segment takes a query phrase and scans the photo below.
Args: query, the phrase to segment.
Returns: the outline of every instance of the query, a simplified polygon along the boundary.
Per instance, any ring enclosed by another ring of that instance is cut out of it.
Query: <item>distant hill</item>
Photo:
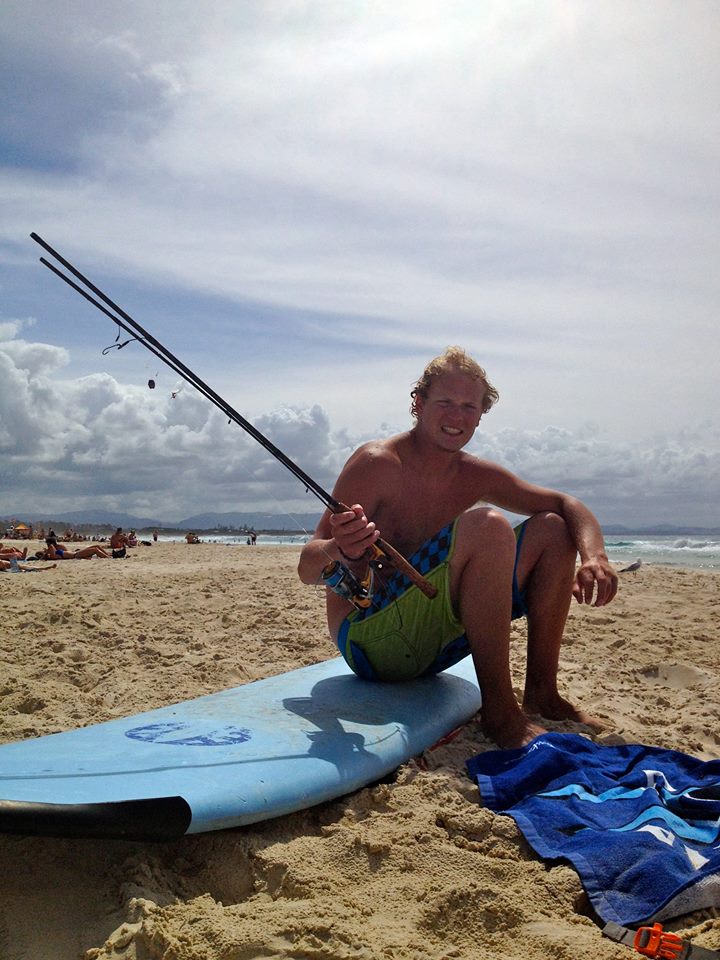
[[[320,513],[284,514],[275,514],[256,512],[208,512],[173,521],[137,516],[125,513],[105,510],[79,510],[49,514],[12,514],[13,518],[38,526],[66,526],[80,529],[84,526],[111,528],[120,527],[137,530],[148,529],[194,530],[201,531],[252,528],[259,530],[314,530],[319,519]],[[4,528],[8,525],[11,515],[0,519],[0,526]]]
[[[275,514],[255,512],[238,512],[218,513],[210,512],[195,515],[178,522],[175,526],[194,528],[205,530],[226,528],[239,529],[244,527],[268,530],[297,530],[301,529],[314,530],[320,517],[320,513],[286,514]]]
[[[78,510],[74,511],[46,514],[33,514],[30,518],[34,524],[51,522],[76,527],[83,524],[95,525],[118,526],[137,529],[145,527],[162,527],[163,522],[155,518],[139,517],[121,512],[102,510]]]

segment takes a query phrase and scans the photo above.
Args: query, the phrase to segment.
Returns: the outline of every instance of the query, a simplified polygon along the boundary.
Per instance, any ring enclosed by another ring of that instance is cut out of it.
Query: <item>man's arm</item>
[[[374,512],[379,504],[383,469],[373,445],[366,445],[354,453],[343,469],[333,491],[333,497],[343,503],[353,504],[348,512],[334,514],[326,510],[319,523],[313,538],[302,548],[298,569],[301,582],[315,585],[320,579],[322,569],[332,560],[339,560],[355,573],[364,572],[366,565],[365,555],[381,534],[366,514]],[[357,501],[362,500],[362,507]]]
[[[348,512],[332,514],[328,511],[323,515],[313,538],[302,549],[298,566],[298,572],[302,583],[313,584],[318,582],[323,568],[331,561],[338,560],[356,573],[367,567],[366,553],[379,536],[379,532],[372,521],[368,521],[363,507],[355,503]]]
[[[517,513],[531,515],[545,511],[555,512],[563,518],[580,557],[580,564],[573,586],[573,595],[579,603],[592,603],[596,606],[602,606],[612,601],[616,594],[618,585],[617,575],[609,563],[600,526],[593,513],[578,499],[562,492],[530,484],[497,465],[483,464],[486,475],[484,479],[485,499],[497,506]]]

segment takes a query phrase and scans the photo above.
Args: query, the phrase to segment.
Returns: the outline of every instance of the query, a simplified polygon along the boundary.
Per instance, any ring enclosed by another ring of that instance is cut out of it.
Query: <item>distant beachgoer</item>
[[[56,568],[57,564],[54,563],[48,566],[40,567],[32,566],[28,564],[19,562],[15,557],[9,560],[0,559],[0,572],[41,572]]]
[[[98,545],[92,545],[73,551],[68,550],[67,548],[50,544],[44,553],[44,559],[57,560],[82,559],[88,559],[96,557],[101,558],[112,558],[110,554]]]
[[[154,543],[155,542],[157,542],[159,534],[158,533],[158,529],[154,530],[152,535]]]
[[[188,532],[185,537],[187,544],[195,544],[200,543],[198,536],[192,532]]]
[[[27,548],[23,548],[22,552],[19,548],[6,546],[2,543],[0,543],[0,558],[3,559],[8,560],[12,558],[24,560],[27,556]]]
[[[122,528],[118,527],[115,532],[110,538],[110,542],[111,554],[113,558],[125,558],[127,552],[126,548],[127,544],[127,537],[123,532]]]

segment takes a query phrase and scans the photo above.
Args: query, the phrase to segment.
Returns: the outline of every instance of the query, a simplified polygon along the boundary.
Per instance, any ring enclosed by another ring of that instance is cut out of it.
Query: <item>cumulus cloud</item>
[[[481,433],[471,448],[478,455],[500,463],[531,482],[569,492],[583,500],[607,523],[621,523],[628,526],[667,523],[718,526],[720,518],[715,491],[720,490],[720,430],[708,422],[703,429],[686,430],[674,435],[648,437],[645,443],[629,442],[599,433],[598,427],[590,424],[575,430],[548,427],[540,431],[501,430],[494,434]]]
[[[171,520],[206,510],[267,510],[273,513],[321,511],[321,506],[270,454],[188,385],[174,396],[165,386],[154,389],[123,386],[107,373],[64,379],[65,351],[19,338],[21,326],[7,327],[0,345],[0,512],[36,513],[104,507]],[[720,523],[714,495],[720,484],[720,432],[685,432],[640,446],[602,435],[597,427],[587,426],[573,431],[551,426],[539,431],[514,429],[486,430],[483,424],[469,450],[501,464],[529,481],[569,491],[587,502],[605,522],[644,524],[663,521],[703,524]],[[317,404],[303,408],[283,406],[257,416],[254,426],[329,492],[346,458],[365,437],[332,427],[330,414]]]
[[[2,459],[2,509],[72,509],[95,505],[138,512],[151,510],[171,519],[202,509],[254,509],[264,505],[276,512],[302,505],[302,488],[262,448],[189,387],[176,391],[123,386],[108,374],[94,374],[76,379],[62,379],[59,374],[66,352],[41,343],[10,339],[0,342],[0,455]],[[335,446],[327,414],[317,406],[307,410],[281,409],[260,417],[257,427],[290,456],[297,456],[320,481],[330,485],[339,468],[338,457],[345,443]]]

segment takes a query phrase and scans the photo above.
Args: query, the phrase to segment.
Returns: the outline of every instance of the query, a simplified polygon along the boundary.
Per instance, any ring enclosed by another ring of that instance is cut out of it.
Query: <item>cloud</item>
[[[6,164],[43,171],[81,171],[93,163],[93,145],[97,139],[119,129],[137,143],[147,138],[164,116],[167,98],[178,86],[170,65],[148,61],[141,30],[114,25],[112,9],[99,3],[91,16],[85,4],[69,3],[61,10],[55,4],[42,2],[16,3],[11,1],[4,6],[3,31],[0,50],[8,95],[12,98],[13,110],[3,111],[1,130]]]
[[[254,508],[260,503],[272,505],[277,513],[302,500],[302,490],[256,443],[189,387],[176,391],[122,386],[109,374],[94,374],[76,379],[63,379],[58,375],[66,357],[64,350],[15,338],[0,342],[0,445],[3,507],[11,510],[11,504],[36,509],[72,509],[92,505],[159,512],[170,518],[222,503],[226,509]],[[260,417],[259,426],[273,442],[282,443],[290,456],[297,454],[321,469],[321,479],[329,484],[340,467],[332,441],[328,417],[318,406],[305,411],[282,409]]]
[[[479,433],[470,449],[480,456],[500,463],[531,482],[569,492],[586,502],[604,522],[641,526],[659,522],[716,526],[720,524],[720,512],[714,492],[720,487],[720,429],[708,422],[692,430],[685,430],[673,435],[649,437],[643,445],[601,435],[597,426],[590,424],[573,431],[552,427],[539,431],[501,430],[494,434]]]
[[[204,510],[268,510],[274,513],[319,511],[323,508],[283,466],[188,385],[173,396],[165,384],[153,389],[122,386],[106,372],[74,379],[61,377],[66,351],[21,339],[22,324],[7,325],[0,346],[0,444],[2,489],[0,511],[44,512],[104,507],[171,520]],[[539,431],[503,428],[491,433],[484,421],[469,451],[497,462],[530,481],[570,492],[585,500],[605,522],[642,523],[670,521],[709,525],[720,523],[714,494],[720,482],[720,431],[711,429],[684,432],[636,446],[604,435],[592,425],[574,431],[552,426]],[[355,447],[368,437],[333,428],[329,413],[317,403],[305,408],[282,406],[256,417],[255,427],[329,492],[343,464]]]
[[[187,395],[170,404],[164,379],[153,397],[143,384],[154,372],[128,350],[106,362],[96,356],[107,341],[76,297],[36,265],[30,229],[45,236],[197,368],[241,411],[274,430],[329,483],[346,451],[382,423],[391,431],[406,426],[407,393],[426,361],[450,343],[461,343],[485,364],[503,399],[488,422],[489,437],[521,427],[522,441],[506,448],[542,482],[568,481],[599,499],[604,477],[652,474],[669,464],[694,485],[678,493],[695,513],[712,513],[714,501],[690,502],[705,486],[693,470],[693,452],[715,444],[707,430],[676,450],[668,439],[705,420],[716,404],[718,214],[717,165],[718,9],[704,2],[629,5],[623,1],[515,4],[428,0],[351,4],[287,2],[146,2],[5,0],[0,46],[0,77],[11,92],[0,133],[4,164],[0,171],[0,283],[6,315],[37,317],[34,347],[9,346],[16,393],[3,392],[3,444],[87,460],[104,451],[95,473],[122,496],[121,442],[105,435],[128,427],[125,443],[136,462],[134,496],[151,501],[163,487],[139,451],[143,437],[164,470],[181,449],[187,496],[206,487],[207,451],[222,431]],[[218,496],[231,503],[246,450],[240,438],[224,445]],[[571,463],[532,450],[550,423],[562,433]],[[584,461],[579,439],[588,420],[599,424]],[[247,480],[239,496],[262,497]],[[322,403],[327,422],[311,412]]]

